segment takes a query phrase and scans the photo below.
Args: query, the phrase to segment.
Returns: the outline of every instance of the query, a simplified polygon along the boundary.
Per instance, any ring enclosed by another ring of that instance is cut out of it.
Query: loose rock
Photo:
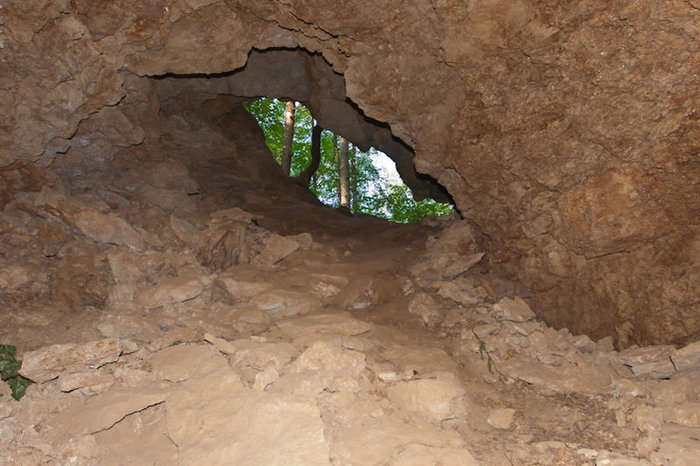
[[[515,410],[511,408],[499,408],[491,411],[489,414],[487,421],[488,424],[497,429],[507,429],[511,427],[513,419],[515,412]]]
[[[73,344],[54,345],[22,354],[22,367],[19,373],[24,377],[38,383],[43,383],[53,379],[64,373],[80,372],[86,369],[96,369],[117,360],[124,350],[125,346],[131,349],[131,345],[113,337],[81,345]]]

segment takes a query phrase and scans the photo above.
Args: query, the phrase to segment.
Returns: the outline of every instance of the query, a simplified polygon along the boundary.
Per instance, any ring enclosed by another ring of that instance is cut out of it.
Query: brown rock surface
[[[673,464],[697,457],[700,248],[700,74],[700,5],[694,0],[622,2],[490,1],[324,3],[316,1],[167,0],[132,2],[8,0],[0,10],[0,343],[17,345],[25,374],[36,381],[18,405],[0,383],[0,464],[110,464],[147,462],[157,464],[494,464]],[[386,150],[418,197],[453,198],[461,214],[402,226],[327,210],[305,189],[283,177],[264,143],[262,132],[242,105],[261,95],[302,100],[322,124],[362,146]]]
[[[27,353],[23,357],[21,375],[37,383],[42,383],[53,379],[65,372],[69,373],[79,371],[86,368],[96,369],[117,360],[124,349],[125,343],[113,338],[109,338],[82,345],[69,344],[63,345],[55,345]]]
[[[563,9],[554,2],[481,2],[424,6],[406,3],[387,8],[379,3],[353,7],[354,15],[310,1],[279,5],[271,2],[241,3],[219,1],[187,2],[171,0],[143,6],[122,2],[103,9],[94,1],[52,3],[49,9],[36,2],[11,2],[4,8],[1,57],[13,71],[2,76],[0,101],[5,109],[0,142],[0,166],[39,160],[72,177],[104,168],[121,150],[158,134],[158,97],[169,114],[180,107],[215,117],[231,105],[198,107],[203,100],[266,95],[295,98],[310,106],[323,125],[342,133],[361,147],[375,145],[394,157],[404,178],[420,195],[445,196],[440,187],[412,168],[431,176],[448,189],[461,212],[479,227],[478,242],[489,251],[484,266],[510,280],[503,291],[516,287],[549,323],[599,338],[612,333],[620,346],[666,342],[683,343],[697,336],[700,325],[695,284],[700,279],[698,223],[698,102],[698,9],[690,2],[675,1],[665,7],[646,1],[634,8],[600,1]],[[158,96],[143,97],[155,89],[128,72],[141,76],[176,74],[189,76],[219,73],[212,79],[169,79],[158,81]],[[293,80],[277,80],[281,68],[293,74]]]
[[[245,264],[231,265],[227,270],[204,273],[194,253],[197,244],[166,233],[157,247],[147,243],[145,253],[118,244],[88,243],[106,259],[114,277],[108,300],[90,312],[74,304],[84,329],[97,329],[106,339],[48,346],[19,353],[25,364],[22,373],[37,381],[18,404],[8,396],[0,397],[0,464],[109,464],[150,462],[156,464],[440,464],[584,464],[590,458],[645,464],[636,455],[654,456],[667,463],[691,456],[694,431],[672,428],[697,426],[700,371],[694,367],[695,345],[677,351],[671,346],[632,348],[621,353],[537,321],[528,305],[519,298],[501,298],[494,305],[475,286],[463,288],[472,305],[434,296],[436,284],[446,281],[432,267],[417,268],[442,235],[426,225],[400,226],[340,215],[322,207],[327,224],[313,226],[314,245],[277,260],[274,268]],[[32,326],[53,330],[46,338],[61,340],[72,334],[57,324],[68,311],[62,309],[57,316],[44,310],[41,323],[29,311],[3,317],[2,341],[23,335]],[[122,212],[147,213],[143,228],[171,232],[171,210],[149,205],[141,198]],[[297,219],[309,215],[309,206],[296,200],[287,212],[277,204],[268,205],[258,217],[268,219],[274,210]],[[204,226],[221,213],[218,203],[207,204],[210,210],[188,215],[190,225]],[[674,373],[635,373],[636,366],[668,362],[675,357]],[[62,247],[63,260],[86,257],[75,252],[86,239],[77,234]],[[9,288],[9,296],[21,303],[29,261]],[[471,237],[467,223],[454,218],[442,220],[446,238],[458,230]],[[317,280],[336,284],[347,296],[311,293]],[[487,284],[477,269],[449,280]],[[356,296],[372,289],[371,306],[356,309]],[[474,255],[470,246],[450,256],[450,264]],[[354,232],[355,254],[344,255],[349,230]],[[257,233],[266,238],[275,237],[260,224]],[[284,308],[266,309],[264,298]],[[91,289],[79,289],[74,296],[90,295]],[[395,243],[398,232],[409,244]],[[253,234],[244,241],[259,245]]]

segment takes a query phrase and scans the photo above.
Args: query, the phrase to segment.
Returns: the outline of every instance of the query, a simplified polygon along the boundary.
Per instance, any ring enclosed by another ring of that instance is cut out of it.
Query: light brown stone
[[[258,295],[251,300],[250,304],[260,310],[273,317],[287,317],[306,314],[312,310],[318,308],[320,303],[318,299],[303,292],[299,292],[291,290],[271,290]]]
[[[97,242],[128,246],[132,250],[143,251],[146,245],[141,235],[128,223],[118,216],[103,213],[92,207],[72,197],[61,194],[49,188],[45,187],[40,193],[24,195],[20,201],[26,208],[41,215],[49,215],[63,220],[89,238]]]
[[[624,364],[631,367],[633,373],[637,376],[647,375],[658,378],[667,378],[676,371],[670,357],[676,349],[672,346],[668,345],[662,346],[652,346],[640,348],[630,348],[618,354],[619,360]]]
[[[424,378],[411,380],[403,382],[399,382],[392,386],[387,388],[387,393],[391,401],[404,409],[418,414],[434,421],[463,417],[466,413],[465,399],[466,393],[456,377],[450,373],[427,374]]]
[[[318,373],[322,375],[322,386],[318,387],[318,393],[323,390],[338,391],[359,391],[361,387],[360,382],[362,373],[366,368],[365,357],[362,353],[341,348],[331,343],[323,341],[319,341],[314,343],[299,356],[290,366],[290,372],[299,374],[304,377],[311,373]]]
[[[260,254],[255,257],[251,262],[252,264],[260,266],[270,266],[275,264],[283,259],[295,251],[300,248],[300,243],[293,239],[277,235],[272,235],[269,239],[265,247]]]
[[[161,389],[141,387],[137,389],[128,389],[112,391],[92,397],[86,404],[78,402],[56,416],[51,423],[55,429],[61,429],[63,436],[72,436],[95,433],[110,428],[127,415],[161,403],[165,400],[165,394]]]
[[[670,357],[676,370],[680,372],[692,370],[697,370],[700,366],[700,342],[694,342],[674,352]]]
[[[166,279],[155,285],[148,285],[140,289],[135,295],[135,302],[139,305],[149,308],[153,308],[164,305],[183,302],[195,298],[201,294],[203,290],[202,277],[190,276],[180,276]]]
[[[498,363],[497,367],[500,372],[508,376],[522,380],[534,385],[537,389],[542,390],[545,394],[578,392],[582,393],[601,394],[611,392],[608,384],[610,380],[610,373],[590,366],[586,367],[562,366],[556,367],[533,361],[519,360],[521,361],[509,360]]]
[[[96,369],[106,364],[116,361],[122,353],[124,346],[124,341],[114,338],[103,339],[84,344],[64,344],[54,345],[25,353],[21,356],[22,362],[21,375],[35,382],[40,383],[46,382],[59,376],[63,373],[80,372],[86,369]]]
[[[521,297],[516,297],[514,298],[504,298],[494,305],[493,311],[496,320],[501,321],[523,322],[534,319],[535,315],[526,302]]]
[[[490,411],[487,419],[487,423],[493,427],[497,429],[507,429],[511,427],[515,410],[511,408],[498,408]]]

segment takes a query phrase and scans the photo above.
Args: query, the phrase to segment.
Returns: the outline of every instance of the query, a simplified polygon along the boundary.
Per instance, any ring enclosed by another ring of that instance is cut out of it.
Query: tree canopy
[[[376,163],[377,157],[388,157],[375,149],[363,153],[351,144],[349,157],[350,171],[350,208],[352,212],[372,215],[401,223],[415,222],[430,214],[442,215],[453,212],[452,206],[427,199],[418,202],[414,200],[410,189],[400,181],[384,179]],[[339,137],[332,132],[324,130],[321,136],[321,161],[318,169],[310,180],[309,189],[325,204],[338,208],[339,202],[338,192],[340,187],[338,168]],[[267,145],[280,164],[284,145],[285,129],[284,122],[285,102],[269,98],[260,98],[245,107],[257,120],[265,135]],[[308,109],[302,105],[297,105],[295,117],[294,139],[292,145],[291,176],[295,177],[301,174],[309,165],[311,158],[311,136],[314,123],[313,117]]]

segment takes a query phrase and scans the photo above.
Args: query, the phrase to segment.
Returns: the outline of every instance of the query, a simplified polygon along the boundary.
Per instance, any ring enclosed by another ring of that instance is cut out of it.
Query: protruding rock
[[[59,376],[63,373],[80,372],[86,369],[96,369],[106,364],[116,361],[122,353],[125,343],[121,340],[113,338],[109,338],[80,345],[76,344],[64,344],[54,345],[28,352],[22,355],[22,367],[19,373],[24,377],[38,383],[46,382]]]
[[[456,260],[448,265],[441,273],[442,278],[448,280],[453,278],[467,271],[479,262],[484,257],[485,253],[481,252],[477,252]]]
[[[481,301],[482,297],[479,289],[475,288],[470,280],[456,279],[454,280],[438,282],[437,287],[439,296],[450,299],[460,304],[467,306],[471,306],[475,305]]]
[[[265,247],[260,254],[253,258],[252,264],[260,266],[272,266],[300,248],[300,243],[293,239],[274,234],[269,239]]]
[[[612,336],[608,336],[601,339],[596,342],[596,350],[603,353],[608,353],[614,351],[614,340]]]
[[[269,367],[255,375],[253,387],[254,390],[264,391],[265,389],[278,380],[280,376],[277,370],[273,367]]]
[[[545,394],[578,392],[582,393],[599,394],[609,393],[611,389],[608,385],[610,376],[607,372],[595,367],[585,366],[553,366],[534,361],[510,359],[499,363],[497,367],[500,372],[508,376],[528,382]]]
[[[631,348],[619,353],[618,358],[622,364],[629,366],[636,376],[648,375],[657,378],[667,378],[676,371],[671,360],[672,355],[675,351],[675,347],[668,345],[659,345],[640,348]]]
[[[306,232],[295,235],[285,237],[288,239],[296,241],[299,245],[300,249],[304,250],[308,250],[312,248],[314,244],[313,238],[311,234]]]
[[[116,382],[114,375],[100,371],[91,370],[73,373],[64,373],[58,378],[57,383],[59,390],[65,392],[69,392],[79,389],[81,393],[88,395],[92,395],[103,392],[114,385]]]
[[[155,285],[142,288],[136,293],[135,300],[138,304],[147,308],[153,308],[164,305],[183,302],[195,298],[200,295],[203,290],[203,285],[200,277],[188,276],[168,278]]]
[[[89,208],[85,208],[70,215],[66,216],[66,220],[70,222],[86,236],[91,239],[98,242],[127,246],[134,250],[141,251],[145,249],[145,243],[142,237],[134,228],[121,218],[112,215],[104,214],[94,209]]]
[[[478,251],[470,227],[467,223],[457,223],[439,232],[438,236],[429,238],[425,245],[428,253],[424,262],[417,264],[411,268],[411,273],[416,276],[422,275],[428,272],[432,275],[439,277],[445,280],[450,280],[466,272],[483,258],[484,253]]]
[[[584,353],[591,353],[595,351],[597,347],[595,342],[594,342],[586,335],[579,335],[572,338],[571,344],[580,351]]]
[[[526,302],[521,298],[516,296],[515,298],[504,298],[494,305],[494,315],[497,321],[504,321],[523,322],[535,319],[535,315]]]
[[[676,370],[680,372],[691,370],[696,370],[700,369],[700,341],[692,343],[674,352],[670,357]]]
[[[97,242],[128,246],[135,250],[141,251],[145,249],[146,244],[142,237],[129,223],[117,216],[103,213],[83,203],[72,197],[61,194],[45,186],[40,193],[34,193],[23,195],[20,200],[20,206],[41,215],[49,215],[60,219],[68,223],[87,237]]]

